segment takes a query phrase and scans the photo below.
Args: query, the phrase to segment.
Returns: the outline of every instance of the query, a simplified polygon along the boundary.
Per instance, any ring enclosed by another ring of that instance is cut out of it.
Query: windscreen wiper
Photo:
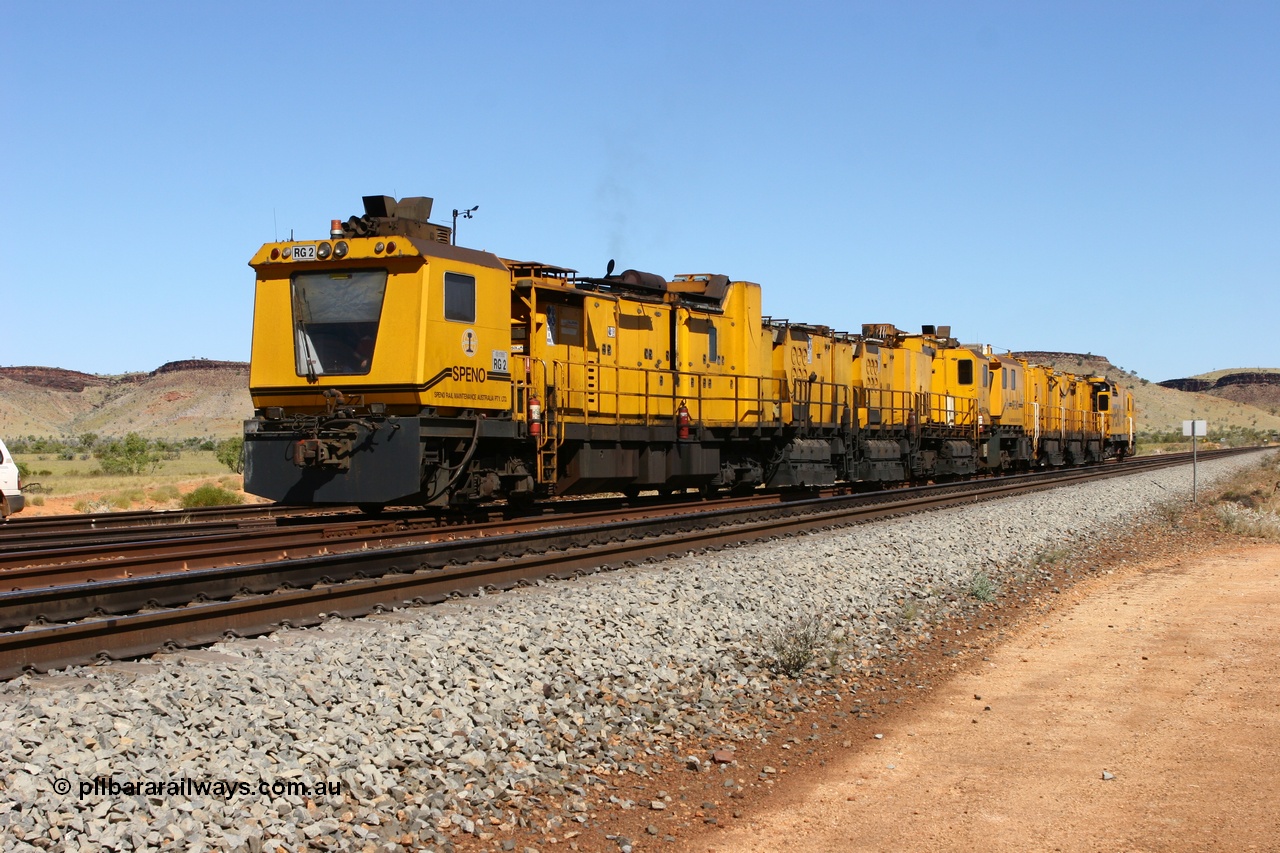
[[[304,358],[306,367],[306,375],[309,382],[315,384],[318,380],[316,368],[318,357],[314,350],[305,318],[310,313],[309,304],[306,297],[305,290],[301,290],[299,294],[302,310],[298,312],[297,331],[300,332]]]

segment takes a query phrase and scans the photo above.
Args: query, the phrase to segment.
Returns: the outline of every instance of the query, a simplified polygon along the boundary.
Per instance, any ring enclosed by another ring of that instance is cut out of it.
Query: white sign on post
[[[1197,502],[1197,443],[1196,438],[1207,436],[1207,420],[1183,420],[1183,435],[1192,437],[1193,455],[1193,503]]]

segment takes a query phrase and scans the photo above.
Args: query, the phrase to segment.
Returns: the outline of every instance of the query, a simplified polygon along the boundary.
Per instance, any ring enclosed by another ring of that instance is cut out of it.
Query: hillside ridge
[[[79,392],[90,386],[105,386],[124,383],[136,383],[147,377],[152,377],[163,374],[194,370],[225,369],[248,373],[249,363],[203,359],[188,359],[168,362],[153,371],[108,375],[87,373],[55,367],[33,366],[20,366],[0,367],[0,376],[38,387]]]
[[[1228,373],[1218,378],[1211,380],[1194,377],[1167,380],[1157,383],[1161,386],[1183,391],[1207,391],[1218,388],[1223,388],[1235,385],[1273,385],[1280,386],[1280,373],[1275,373],[1248,371],[1242,371],[1233,373]]]
[[[152,438],[180,439],[194,437],[228,438],[241,434],[244,420],[252,416],[253,409],[248,390],[248,363],[202,359],[171,361],[152,371],[103,376],[53,367],[31,366],[0,367],[0,436],[69,436],[90,432],[108,436],[121,436],[134,431]]]

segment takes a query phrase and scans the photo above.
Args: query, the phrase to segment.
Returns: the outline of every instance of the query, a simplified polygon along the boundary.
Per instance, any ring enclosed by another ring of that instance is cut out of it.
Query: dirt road
[[[1216,551],[1192,560],[1134,566],[1082,583],[1070,592],[1072,602],[1027,625],[906,713],[893,716],[876,738],[810,776],[813,782],[780,792],[729,826],[714,827],[676,848],[693,851],[1071,851],[1280,851],[1280,546]]]

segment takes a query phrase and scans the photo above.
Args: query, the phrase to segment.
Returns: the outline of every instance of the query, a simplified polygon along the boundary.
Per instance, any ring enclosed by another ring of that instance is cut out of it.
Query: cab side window
[[[974,381],[974,376],[973,361],[970,359],[961,359],[957,361],[957,380],[960,385],[972,385]]]
[[[475,278],[469,275],[446,272],[444,278],[444,312],[446,320],[470,323],[474,323],[476,315],[476,299]]]

